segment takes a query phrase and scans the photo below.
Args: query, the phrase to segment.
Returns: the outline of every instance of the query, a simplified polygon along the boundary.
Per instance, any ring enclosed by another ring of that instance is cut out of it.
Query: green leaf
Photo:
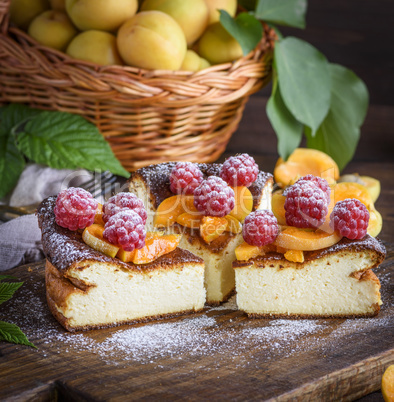
[[[293,115],[289,111],[283,101],[277,82],[276,76],[274,74],[273,81],[273,87],[271,96],[267,102],[266,111],[268,117],[276,133],[278,141],[278,153],[285,161],[289,156],[299,145],[301,141],[303,132],[303,125],[295,119]]]
[[[255,14],[256,18],[260,19],[266,22],[270,22],[281,25],[301,28],[305,28],[305,18],[307,7],[307,0],[259,0],[256,5]]]
[[[44,164],[54,168],[61,169],[65,168],[70,169],[81,168],[85,168],[92,171],[97,170],[108,170],[115,174],[128,177],[129,173],[124,169],[114,155],[109,145],[94,125],[90,123],[80,116],[62,112],[42,112],[31,120],[27,122],[22,132],[18,134],[18,143],[19,149],[31,159],[38,163]]]
[[[0,281],[4,280],[5,279],[16,279],[14,276],[10,275],[0,275]]]
[[[23,282],[16,282],[12,283],[6,282],[2,282],[4,283],[0,283],[0,304],[8,300],[12,297],[16,290],[20,288],[22,286]]]
[[[332,79],[332,91],[330,111],[317,131],[315,136],[312,136],[310,130],[306,130],[307,142],[307,146],[313,148],[323,151],[331,156],[342,170],[352,158],[355,152],[360,136],[360,128],[366,116],[368,105],[368,91],[363,81],[359,78],[350,70],[342,66],[334,64],[330,64],[330,71]]]
[[[329,68],[329,64],[324,55],[315,48],[306,42],[293,37],[288,37],[276,43],[274,53],[274,61],[278,77],[279,88],[284,102],[296,120],[311,128],[313,136],[320,125],[327,114],[330,106],[331,90],[331,78]]]
[[[36,348],[36,346],[28,340],[26,336],[17,325],[1,321],[0,322],[0,340],[18,344],[30,346]]]
[[[25,160],[22,154],[17,148],[15,140],[14,132],[17,127],[39,113],[39,111],[20,104],[11,104],[1,109],[0,140],[0,198],[4,196],[14,188],[25,166]]]
[[[230,16],[225,10],[220,10],[220,21],[223,26],[230,35],[234,37],[239,43],[242,49],[244,55],[246,55],[255,49],[255,48],[261,39],[263,34],[262,24],[252,15],[244,12],[239,14],[235,19]]]

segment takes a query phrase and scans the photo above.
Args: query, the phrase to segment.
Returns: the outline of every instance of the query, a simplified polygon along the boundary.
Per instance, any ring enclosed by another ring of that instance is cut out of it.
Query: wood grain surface
[[[380,237],[387,247],[387,258],[376,272],[381,281],[383,305],[380,313],[376,318],[347,320],[340,319],[308,320],[291,320],[249,319],[236,309],[234,300],[219,308],[208,308],[201,314],[152,323],[72,334],[66,332],[51,316],[46,306],[44,290],[43,263],[16,268],[8,272],[25,282],[13,299],[3,304],[0,309],[0,319],[18,324],[38,349],[4,343],[0,343],[0,399],[9,400],[134,400],[332,400],[353,400],[379,389],[382,373],[387,366],[394,363],[394,239],[392,206],[391,204],[393,163],[353,163],[349,169],[380,178],[384,190],[376,205],[384,218],[384,228]],[[255,156],[261,168],[269,168],[275,158]]]

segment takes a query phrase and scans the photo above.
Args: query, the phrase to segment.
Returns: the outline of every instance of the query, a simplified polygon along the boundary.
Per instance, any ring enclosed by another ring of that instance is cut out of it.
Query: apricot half
[[[238,221],[243,222],[247,215],[249,215],[253,208],[253,196],[248,188],[244,186],[240,186],[231,188],[234,190],[235,201],[235,205],[233,209],[229,215],[235,217]]]
[[[300,177],[310,174],[325,178],[330,184],[339,178],[339,169],[337,164],[330,156],[323,152],[315,149],[297,148],[289,157],[287,161],[285,161],[281,158],[279,158],[274,170],[274,178],[277,184],[282,188],[291,184]]]
[[[184,212],[184,209],[181,195],[174,195],[163,200],[158,207],[155,214],[154,221],[154,226],[169,226],[176,222],[177,217]]]
[[[104,226],[97,224],[92,224],[84,229],[82,236],[83,241],[88,245],[94,249],[103,253],[111,257],[115,257],[119,250],[119,246],[113,245],[103,238]]]
[[[272,195],[271,201],[271,205],[272,211],[276,218],[277,218],[278,224],[282,225],[286,225],[285,211],[284,206],[286,198],[283,194],[283,190],[275,191]]]
[[[342,238],[337,232],[329,233],[319,229],[315,230],[304,229],[288,226],[279,233],[274,243],[276,245],[291,250],[313,251],[329,247],[337,243]]]
[[[224,217],[218,217],[204,216],[201,221],[200,230],[200,234],[206,243],[210,243],[222,234],[226,229],[228,225],[228,220]]]
[[[334,192],[334,199],[335,203],[345,200],[347,198],[353,198],[357,199],[365,205],[369,210],[373,206],[373,202],[369,192],[366,187],[358,183],[352,182],[342,182],[337,184],[332,188],[332,192]]]
[[[181,235],[175,234],[168,235],[164,235],[159,232],[157,233],[148,233],[146,239],[145,246],[140,249],[135,249],[134,251],[128,252],[120,249],[117,255],[118,258],[125,262],[131,262],[135,264],[146,264],[151,262],[155,260],[161,256],[166,254],[174,250],[179,244],[181,239]]]

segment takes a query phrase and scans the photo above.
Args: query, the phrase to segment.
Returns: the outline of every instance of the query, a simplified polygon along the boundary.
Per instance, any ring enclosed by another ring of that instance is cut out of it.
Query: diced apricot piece
[[[168,235],[164,235],[159,232],[157,233],[151,233],[146,239],[144,247],[140,249],[136,249],[132,252],[128,252],[121,249],[118,253],[117,257],[126,262],[131,262],[135,264],[146,264],[151,262],[155,260],[161,256],[167,254],[172,251],[178,246],[181,239],[181,235],[175,234]]]
[[[97,224],[92,224],[84,229],[82,236],[83,241],[88,245],[94,249],[103,253],[111,257],[115,257],[119,250],[119,246],[111,244],[103,238],[104,226]]]
[[[95,216],[94,221],[95,224],[98,224],[104,226],[104,222],[102,218],[103,212],[103,205],[100,203],[98,203],[98,205]]]
[[[300,263],[304,262],[304,254],[302,250],[288,250],[284,253],[284,257],[289,261],[294,262],[300,262]]]
[[[286,226],[278,235],[278,236],[274,242],[275,245],[291,250],[298,250],[309,251],[322,249],[336,244],[342,237],[335,231],[331,233],[323,231],[319,229],[315,230],[303,229],[290,226]]]
[[[240,261],[246,261],[252,258],[254,258],[261,255],[264,255],[264,252],[262,248],[257,246],[249,245],[248,243],[244,242],[240,244],[240,245],[236,247],[235,252],[236,259]]]
[[[369,222],[367,230],[367,232],[370,236],[375,237],[379,234],[382,228],[383,222],[381,214],[374,208],[369,211],[370,215]]]
[[[232,187],[234,191],[235,197],[235,205],[233,209],[229,215],[235,217],[238,221],[243,222],[247,215],[249,215],[253,208],[253,196],[248,188],[244,186],[240,186],[236,187]]]
[[[272,194],[271,205],[272,211],[276,218],[277,218],[278,224],[282,225],[286,225],[285,211],[284,206],[286,198],[283,194],[282,190],[278,191],[277,191]]]
[[[373,202],[371,197],[366,187],[358,183],[350,182],[342,182],[336,184],[332,190],[334,194],[335,203],[342,201],[348,198],[353,198],[357,199],[361,202],[370,210],[373,206]]]
[[[203,216],[202,214],[196,213],[189,213],[185,212],[181,214],[176,218],[176,222],[183,226],[188,227],[193,229],[197,229],[200,227]]]
[[[200,234],[206,243],[210,243],[211,242],[222,234],[226,229],[228,222],[226,218],[220,217],[204,216],[201,221],[200,230]]]
[[[300,177],[310,174],[325,178],[330,183],[332,183],[339,178],[339,169],[337,164],[330,156],[323,152],[315,149],[297,148],[289,157],[287,161],[283,161],[283,159],[279,158],[274,170],[274,178],[277,184],[282,188],[290,184]]]
[[[165,199],[157,208],[154,220],[154,225],[157,227],[162,226],[166,227],[171,225],[176,222],[177,217],[184,212],[182,199],[182,195],[175,195]]]
[[[237,234],[242,232],[242,226],[240,222],[234,217],[230,215],[226,215],[225,218],[227,221],[227,225],[225,231],[227,231],[231,233]]]
[[[187,213],[199,213],[199,212],[195,206],[194,203],[194,196],[189,196],[183,195],[182,198],[183,211]]]

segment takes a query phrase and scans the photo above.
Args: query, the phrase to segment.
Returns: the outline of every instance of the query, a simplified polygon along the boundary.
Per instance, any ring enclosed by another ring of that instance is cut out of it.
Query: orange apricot
[[[264,252],[262,248],[257,246],[249,245],[248,243],[244,242],[240,244],[240,245],[236,247],[235,252],[236,259],[240,261],[246,261],[252,258],[254,258],[261,255],[264,255]]]
[[[383,223],[381,214],[374,208],[369,211],[370,215],[369,222],[367,230],[367,232],[370,236],[375,237],[379,234],[382,228]]]
[[[112,244],[103,238],[104,226],[97,224],[92,224],[84,229],[82,236],[83,241],[88,245],[94,249],[103,253],[111,257],[115,257],[118,252],[120,247]]]
[[[339,178],[339,169],[337,164],[330,156],[323,152],[315,149],[297,148],[289,157],[287,161],[285,161],[281,158],[279,158],[274,170],[274,177],[277,184],[282,188],[294,182],[298,178],[310,174],[325,178],[330,183],[332,183]]]
[[[291,250],[299,250],[308,251],[317,250],[329,247],[337,243],[342,237],[335,231],[331,233],[319,229],[315,230],[297,228],[291,226],[283,227],[283,228],[274,242],[275,245]]]
[[[300,263],[304,262],[304,255],[302,250],[288,250],[284,253],[284,257],[289,261],[294,262],[300,262]]]
[[[154,222],[154,226],[158,227],[161,226],[169,226],[176,222],[177,217],[184,212],[184,209],[181,195],[175,195],[165,199],[158,207],[155,214]]]
[[[226,229],[228,225],[228,220],[224,217],[220,217],[204,216],[201,221],[200,230],[200,234],[206,243],[210,243],[211,242],[222,234]]]
[[[226,215],[225,218],[227,221],[227,225],[225,231],[231,232],[232,233],[237,234],[242,232],[242,226],[240,222],[234,217],[230,215]]]
[[[285,211],[284,206],[286,198],[287,197],[283,196],[283,192],[284,191],[280,190],[275,192],[272,195],[271,201],[271,205],[272,211],[276,218],[277,218],[278,224],[282,225],[286,225]]]
[[[100,203],[98,203],[98,205],[95,216],[94,221],[95,224],[98,224],[104,226],[104,222],[102,218],[103,212],[103,205]]]
[[[253,196],[248,188],[244,186],[240,186],[231,188],[234,190],[235,198],[235,205],[233,209],[229,215],[235,217],[238,221],[243,222],[247,215],[249,215],[253,208]]]
[[[369,210],[373,208],[373,202],[371,196],[366,187],[358,183],[352,182],[340,182],[335,185],[332,189],[334,196],[335,203],[344,200],[348,198],[353,198],[357,199],[365,205]]]
[[[146,237],[145,246],[140,249],[136,249],[131,252],[124,251],[123,249],[120,249],[117,255],[118,258],[125,262],[131,262],[135,264],[146,264],[151,262],[155,260],[161,256],[167,254],[175,249],[179,244],[181,239],[181,235],[176,234],[164,235],[159,232],[157,233],[151,233]]]
[[[197,229],[200,227],[203,216],[202,214],[196,213],[189,213],[185,212],[181,214],[176,218],[176,222],[183,226],[195,229]]]

